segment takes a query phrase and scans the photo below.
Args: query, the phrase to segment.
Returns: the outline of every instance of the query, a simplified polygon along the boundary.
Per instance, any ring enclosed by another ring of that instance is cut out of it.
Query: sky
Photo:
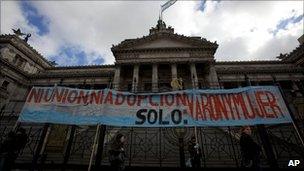
[[[139,38],[149,34],[149,29],[157,24],[160,8],[166,1],[5,1],[1,1],[1,34],[13,34],[12,28],[21,28],[22,32],[32,33],[28,43],[46,58],[51,61],[55,61],[61,66],[113,64],[115,60],[110,48],[126,39]],[[167,25],[172,26],[176,33],[187,36],[198,36],[203,37],[212,42],[217,41],[219,46],[215,54],[216,61],[274,60],[281,53],[289,53],[299,45],[297,40],[303,33],[303,1],[178,1],[163,13],[163,19]]]

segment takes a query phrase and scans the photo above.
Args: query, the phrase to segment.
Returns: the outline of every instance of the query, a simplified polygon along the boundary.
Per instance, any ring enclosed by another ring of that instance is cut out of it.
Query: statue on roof
[[[28,33],[24,39],[25,42],[27,42],[29,37],[31,37],[31,36],[30,32],[29,35]]]
[[[280,55],[276,58],[283,59],[287,57],[287,56],[286,52],[285,54],[280,53]]]
[[[167,28],[166,27],[166,26],[165,22],[159,19],[157,24],[157,28],[158,30],[163,29]]]
[[[16,29],[18,30],[12,29],[15,35],[17,35],[19,37],[25,36],[24,41],[27,42],[29,38],[30,36],[31,38],[31,34],[30,33],[26,34],[21,32],[20,28]]]
[[[18,36],[22,36],[27,34],[21,32],[20,28],[16,29],[18,30],[12,29],[15,35],[16,34]]]
[[[50,61],[51,65],[55,66],[59,64],[55,62],[57,61]]]

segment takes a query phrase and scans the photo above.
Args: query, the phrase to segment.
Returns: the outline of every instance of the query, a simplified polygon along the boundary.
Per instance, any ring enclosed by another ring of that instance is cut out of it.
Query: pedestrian
[[[124,147],[126,142],[126,137],[122,134],[118,133],[120,134],[117,134],[113,142],[109,151],[109,159],[111,166],[112,170],[115,171],[122,171],[125,169],[125,165],[124,164],[126,156]]]
[[[194,168],[200,168],[201,166],[201,158],[202,156],[200,147],[199,149],[199,144],[198,144],[195,136],[194,137],[193,135],[188,143],[188,150],[190,155],[190,159],[191,167]]]
[[[20,127],[21,128],[18,128],[16,132],[12,131],[9,132],[7,136],[1,144],[0,147],[0,154],[1,158],[0,163],[0,170],[3,171],[7,171],[11,170],[14,163],[22,149],[24,148],[27,142],[27,135],[25,129]]]
[[[22,151],[27,143],[28,139],[28,137],[26,133],[26,130],[24,128],[20,127],[17,130],[16,134],[16,138],[15,149],[16,150],[18,154]]]
[[[259,171],[261,170],[260,163],[260,158],[261,148],[259,144],[255,142],[251,136],[252,132],[250,127],[249,126],[245,126],[241,128],[241,135],[240,139],[241,157],[242,155],[241,163],[241,167],[246,168],[251,168],[257,171]]]

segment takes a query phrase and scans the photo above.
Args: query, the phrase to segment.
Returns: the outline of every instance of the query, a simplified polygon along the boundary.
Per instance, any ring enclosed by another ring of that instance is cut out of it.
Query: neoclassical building
[[[16,35],[0,35],[0,67],[0,140],[2,141],[7,133],[18,126],[26,128],[29,140],[26,146],[19,156],[15,164],[16,168],[30,168],[85,169],[89,166],[93,144],[95,152],[91,161],[92,165],[104,167],[108,166],[108,147],[115,134],[119,132],[125,134],[128,138],[126,167],[159,167],[168,168],[185,167],[185,162],[188,158],[187,143],[193,132],[193,128],[137,128],[102,126],[96,135],[96,126],[82,126],[47,124],[21,123],[16,122],[27,95],[32,86],[52,86],[56,85],[90,89],[97,89],[110,88],[122,91],[141,92],[157,92],[172,91],[171,81],[176,78],[181,78],[183,82],[183,89],[197,88],[202,89],[227,89],[253,85],[275,85],[280,87],[293,115],[294,121],[300,135],[304,135],[304,35],[299,40],[299,46],[288,54],[281,54],[277,60],[263,61],[234,61],[216,62],[214,55],[219,45],[200,37],[189,37],[174,33],[173,27],[167,27],[163,21],[159,20],[156,26],[151,28],[149,34],[140,38],[127,39],[111,48],[115,59],[115,64],[111,65],[76,66],[54,66],[32,47]],[[280,124],[278,125],[263,125],[254,127],[254,138],[263,146],[262,167],[286,167],[290,159],[304,159],[304,154],[299,137],[292,124]],[[200,127],[198,131],[199,142],[202,148],[203,156],[201,166],[206,168],[221,167],[240,167],[239,127]]]

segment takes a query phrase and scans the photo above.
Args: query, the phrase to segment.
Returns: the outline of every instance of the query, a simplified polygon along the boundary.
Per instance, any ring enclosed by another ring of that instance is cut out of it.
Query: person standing
[[[260,163],[260,157],[261,149],[260,145],[255,142],[252,138],[251,136],[252,132],[250,127],[249,126],[245,126],[241,128],[241,130],[240,145],[242,158],[241,163],[241,167],[245,167],[243,168],[249,167],[255,170],[259,171],[261,170]]]
[[[192,136],[188,144],[188,150],[190,154],[190,160],[192,169],[193,168],[200,168],[201,166],[201,156],[202,158],[201,149],[200,150],[199,145],[196,140],[196,137],[194,136]]]
[[[6,138],[0,146],[0,154],[1,158],[0,163],[0,170],[3,171],[7,171],[11,170],[11,169],[14,164],[14,163],[22,149],[24,148],[27,142],[27,135],[25,129],[20,127],[21,128],[18,128],[16,132],[12,131],[9,132]]]
[[[125,169],[125,165],[124,164],[126,156],[124,147],[126,142],[126,137],[122,134],[118,134],[114,140],[114,141],[111,145],[111,147],[109,151],[109,161],[111,165],[111,167],[113,171],[122,171]]]

